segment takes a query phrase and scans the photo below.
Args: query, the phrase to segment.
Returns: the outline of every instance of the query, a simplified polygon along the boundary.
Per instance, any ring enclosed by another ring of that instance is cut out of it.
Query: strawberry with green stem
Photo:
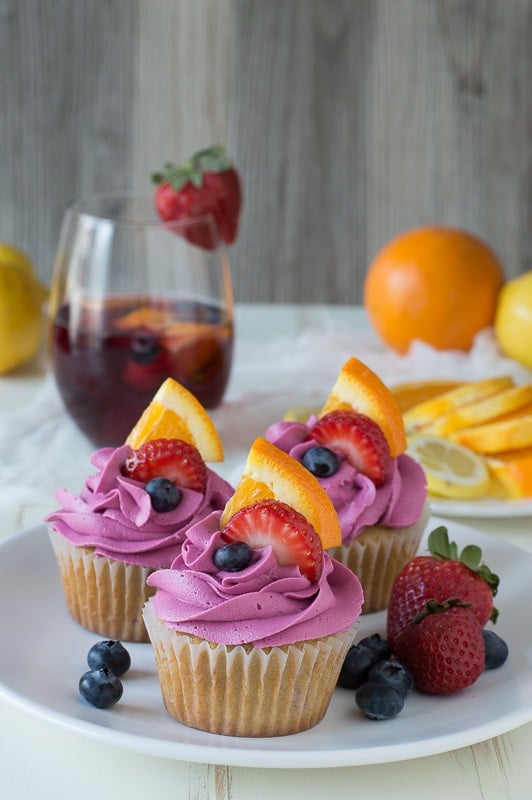
[[[447,528],[442,525],[430,532],[428,540],[429,555],[416,556],[407,563],[395,580],[390,595],[387,616],[387,639],[393,644],[397,636],[416,616],[430,599],[441,603],[452,597],[458,598],[462,603],[468,603],[482,627],[490,620],[496,622],[498,612],[493,603],[499,584],[499,578],[482,561],[482,551],[477,545],[467,545],[459,554],[456,543],[449,540]]]
[[[157,186],[155,193],[155,205],[160,218],[169,222],[197,218],[197,224],[183,228],[183,235],[192,242],[206,249],[213,249],[216,245],[206,215],[212,215],[224,242],[231,245],[236,239],[242,202],[242,194],[239,176],[231,161],[222,146],[218,145],[196,152],[185,165],[177,165],[167,162],[162,170],[152,175],[152,180]]]

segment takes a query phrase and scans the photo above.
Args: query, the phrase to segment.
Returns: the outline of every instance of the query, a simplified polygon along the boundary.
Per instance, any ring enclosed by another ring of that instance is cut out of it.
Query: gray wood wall
[[[237,300],[359,303],[364,275],[370,259],[389,238],[409,227],[430,223],[458,225],[486,238],[503,259],[508,277],[531,268],[532,164],[531,146],[532,0],[0,0],[0,239],[18,243],[35,259],[42,278],[48,281],[64,205],[81,194],[120,188],[151,193],[149,174],[167,160],[183,160],[200,147],[224,141],[243,175],[245,202],[240,237],[231,254]]]

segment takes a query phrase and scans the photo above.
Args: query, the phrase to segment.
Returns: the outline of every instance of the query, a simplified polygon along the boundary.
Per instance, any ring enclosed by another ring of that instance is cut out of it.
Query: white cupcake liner
[[[354,639],[357,623],[344,632],[314,640],[280,647],[258,648],[248,645],[230,645],[216,644],[170,629],[156,617],[151,600],[144,608],[144,620],[154,649],[164,705],[171,716],[187,726],[219,734],[250,737],[265,737],[291,734],[308,729],[320,721],[328,708],[345,656]]]
[[[149,642],[142,615],[143,604],[155,591],[146,585],[146,579],[154,569],[137,565],[129,564],[94,554],[94,549],[73,545],[50,526],[49,535],[58,565],[67,607],[73,619],[86,629],[106,638],[135,642]]]
[[[368,527],[363,533],[350,543],[329,550],[330,555],[345,565],[358,576],[364,591],[363,614],[376,612],[387,608],[390,593],[394,580],[408,561],[416,555],[422,535],[430,517],[430,509],[426,505],[420,517],[414,525],[400,529],[380,526]]]

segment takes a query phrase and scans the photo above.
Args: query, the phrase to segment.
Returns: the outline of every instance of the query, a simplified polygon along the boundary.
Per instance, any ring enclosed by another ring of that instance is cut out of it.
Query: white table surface
[[[329,796],[405,800],[452,798],[456,800],[523,800],[530,797],[530,754],[532,750],[532,724],[526,724],[497,738],[434,756],[376,765],[315,769],[265,769],[190,763],[134,753],[65,729],[41,719],[0,697],[0,798],[12,800],[54,800],[65,798],[110,800],[120,796],[138,798],[161,797],[227,800],[275,799],[312,800]],[[354,354],[366,324],[363,312],[343,307],[240,305],[237,310],[239,341],[264,340],[274,336],[296,337],[307,329],[323,331],[325,336],[347,348],[352,336]],[[5,415],[32,402],[46,375],[46,363],[38,361],[14,373],[0,377],[0,414]],[[4,502],[0,506],[0,539],[39,523],[51,508],[27,502]],[[498,536],[532,552],[532,533],[530,517],[501,520],[467,519],[467,524],[480,531]],[[10,453],[0,451],[0,459],[9,464]],[[338,365],[331,364],[333,378]],[[401,724],[399,716],[393,724]]]

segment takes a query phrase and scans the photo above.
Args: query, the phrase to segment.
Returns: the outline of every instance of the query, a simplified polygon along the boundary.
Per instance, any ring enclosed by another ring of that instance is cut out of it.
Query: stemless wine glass
[[[79,201],[67,210],[61,231],[51,285],[49,306],[51,367],[66,408],[82,432],[97,446],[116,446],[122,443],[166,376],[173,377],[191,391],[208,410],[220,404],[230,375],[233,346],[233,297],[228,254],[211,215],[173,222],[162,222],[155,213],[151,199],[122,195],[96,195]]]

